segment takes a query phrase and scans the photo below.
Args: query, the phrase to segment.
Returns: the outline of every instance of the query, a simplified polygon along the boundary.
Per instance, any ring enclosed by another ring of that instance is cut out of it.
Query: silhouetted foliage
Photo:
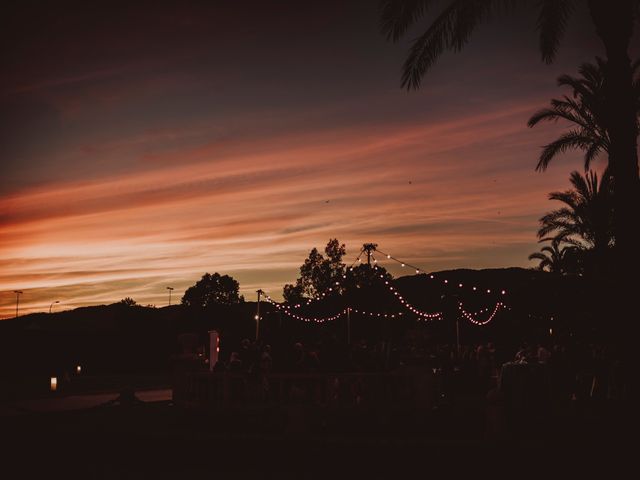
[[[126,297],[119,302],[119,303],[128,307],[137,306],[137,302],[131,298],[130,297]]]
[[[606,67],[603,71],[602,88],[604,99],[602,113],[598,112],[598,119],[607,131],[609,142],[609,165],[616,184],[614,202],[615,265],[617,286],[614,290],[620,318],[625,316],[625,310],[633,308],[632,300],[634,293],[631,286],[621,279],[635,274],[640,266],[640,231],[637,227],[640,203],[640,183],[637,146],[638,128],[638,82],[634,77],[628,48],[640,18],[640,2],[636,0],[591,0],[584,2],[573,0],[543,0],[535,3],[538,12],[537,27],[542,58],[547,64],[553,60],[574,9],[587,8],[606,55]],[[446,2],[431,0],[382,0],[381,5],[380,30],[390,40],[397,41],[431,9],[439,5],[441,9],[427,27],[413,42],[403,67],[402,86],[408,89],[418,89],[424,75],[445,51],[459,51],[468,43],[474,30],[497,14],[529,3],[516,0],[450,0]],[[569,136],[558,147],[560,152],[563,145],[577,145],[593,155],[597,153],[595,144]]]
[[[283,293],[285,300],[290,303],[298,303],[302,301],[306,298],[312,298],[320,294],[328,292],[330,288],[334,291],[339,292],[342,278],[345,272],[345,264],[341,261],[346,252],[345,244],[340,244],[337,239],[330,239],[325,248],[326,258],[315,247],[310,251],[309,255],[300,268],[300,275],[295,284],[288,284],[284,286]]]
[[[590,171],[583,177],[578,171],[572,172],[570,179],[573,189],[561,192],[551,192],[548,199],[562,202],[565,206],[548,213],[540,219],[541,226],[538,232],[538,238],[543,238],[551,235],[585,250],[606,250],[614,244],[612,225],[612,194],[613,186],[607,169],[599,182],[597,173]]]
[[[365,263],[349,268],[346,274],[346,279],[344,283],[347,290],[365,288],[376,286],[382,284],[386,281],[390,281],[394,278],[383,266],[371,266]]]
[[[613,218],[612,179],[606,170],[599,181],[596,173],[590,171],[584,177],[577,171],[572,172],[570,179],[574,189],[561,192],[552,192],[548,199],[561,201],[565,206],[550,212],[540,219],[541,226],[537,235],[543,242],[550,236],[555,240],[573,247],[567,250],[562,257],[565,264],[562,273],[602,273],[609,261],[615,242],[613,234]],[[551,266],[549,262],[544,266]]]
[[[482,23],[505,10],[509,10],[521,3],[515,0],[510,1],[498,0],[477,0],[452,1],[446,3],[423,33],[414,40],[403,66],[402,85],[409,89],[418,88],[424,75],[446,50],[460,51],[469,41],[474,30]],[[381,6],[380,29],[387,39],[397,42],[407,33],[408,29],[418,22],[434,7],[443,3],[432,0],[382,0]],[[552,62],[555,57],[559,43],[565,32],[568,19],[573,9],[572,2],[567,0],[540,1],[538,22],[539,44],[543,60],[547,63]]]
[[[609,154],[611,146],[611,140],[606,127],[605,110],[606,99],[604,88],[604,72],[606,68],[606,62],[600,58],[596,57],[596,64],[584,63],[579,68],[580,78],[564,75],[558,78],[557,85],[570,87],[572,91],[570,96],[565,95],[559,99],[552,99],[550,107],[539,110],[527,121],[530,128],[542,121],[553,121],[564,120],[572,124],[572,129],[561,135],[558,139],[543,147],[536,170],[545,170],[553,159],[559,154],[571,149],[576,149],[584,151],[584,165],[585,171],[589,169],[592,161],[602,152]],[[640,112],[640,76],[636,75],[640,68],[640,62],[636,61],[632,67],[634,82],[636,117]]]
[[[540,260],[537,269],[541,271],[547,271],[551,273],[562,274],[577,273],[579,260],[577,255],[578,251],[577,247],[573,245],[560,245],[564,242],[558,237],[554,238],[546,238],[541,240],[541,242],[550,242],[550,245],[542,247],[540,252],[536,252],[528,256],[529,260]]]
[[[229,275],[221,275],[216,272],[213,274],[205,273],[201,279],[193,286],[189,287],[186,291],[182,299],[182,304],[191,307],[208,307],[215,304],[234,304],[244,302],[243,296],[239,295],[239,283]]]

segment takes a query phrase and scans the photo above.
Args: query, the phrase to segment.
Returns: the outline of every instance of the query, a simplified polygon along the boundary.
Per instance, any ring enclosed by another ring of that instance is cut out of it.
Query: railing
[[[420,375],[406,375],[394,373],[308,373],[304,374],[278,373],[261,376],[236,373],[183,372],[174,384],[173,398],[175,404],[187,407],[223,407],[245,405],[270,405],[309,404],[321,406],[366,406],[415,403],[425,406],[434,404],[439,396],[438,382],[430,371]]]

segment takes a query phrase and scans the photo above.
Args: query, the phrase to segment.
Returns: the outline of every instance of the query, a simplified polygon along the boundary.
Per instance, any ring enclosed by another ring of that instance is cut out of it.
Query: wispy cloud
[[[523,129],[522,119],[533,107],[526,103],[447,121],[353,127],[259,138],[251,142],[231,142],[222,150],[217,142],[160,153],[162,161],[150,168],[93,180],[63,182],[22,190],[0,200],[0,240],[2,317],[13,315],[12,289],[22,288],[24,311],[41,309],[51,299],[63,296],[67,307],[134,296],[142,303],[162,304],[167,284],[184,289],[207,271],[230,273],[240,280],[245,293],[260,285],[277,297],[284,282],[294,280],[297,269],[311,246],[321,247],[333,235],[346,242],[352,255],[364,241],[375,241],[395,254],[432,270],[455,267],[507,266],[513,264],[514,248],[518,253],[516,264],[527,265],[526,256],[535,246],[536,218],[547,208],[546,192],[564,183],[564,176],[533,173],[535,145],[542,143],[540,133]]]

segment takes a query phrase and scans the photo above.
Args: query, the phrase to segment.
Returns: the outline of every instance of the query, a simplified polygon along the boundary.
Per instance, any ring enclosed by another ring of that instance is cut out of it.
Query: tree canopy
[[[393,278],[384,267],[378,265],[372,266],[364,264],[348,267],[341,261],[346,253],[345,245],[340,243],[337,239],[330,239],[324,250],[325,255],[319,252],[317,248],[313,248],[300,268],[300,276],[294,284],[288,284],[284,286],[283,295],[286,302],[295,304],[300,303],[307,299],[331,292],[339,294],[355,289],[370,287],[380,281],[389,280]],[[376,278],[382,275],[382,279]]]
[[[319,252],[317,248],[312,249],[300,268],[300,275],[294,284],[285,284],[283,291],[284,300],[291,303],[298,303],[306,298],[312,298],[318,295],[329,291],[329,288],[340,290],[340,281],[345,273],[345,264],[341,261],[346,252],[346,247],[335,238],[329,240],[324,250],[326,257]]]
[[[226,275],[221,275],[217,272],[213,274],[205,273],[199,281],[194,285],[188,288],[182,298],[182,304],[186,306],[204,308],[216,304],[236,304],[244,301],[243,296],[239,295],[239,284],[233,277]]]
[[[136,301],[130,297],[126,297],[121,300],[120,300],[119,304],[129,307],[137,306],[138,305]]]

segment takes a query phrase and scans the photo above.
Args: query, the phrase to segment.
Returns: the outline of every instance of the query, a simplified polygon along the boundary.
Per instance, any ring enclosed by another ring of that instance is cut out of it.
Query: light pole
[[[169,290],[169,304],[167,305],[171,306],[171,298],[172,292],[174,288],[169,286],[165,288],[168,290]]]
[[[19,290],[16,290],[12,293],[15,293],[17,297],[16,298],[16,318],[18,318],[19,306],[19,299],[21,294],[23,294],[23,291]]]
[[[350,346],[351,332],[350,312],[351,308],[349,307],[347,307],[347,344],[348,348]]]
[[[259,338],[259,332],[260,312],[260,307],[261,295],[265,293],[260,289],[255,292],[258,294],[257,301],[257,312],[255,316],[256,324],[256,342]]]
[[[50,304],[49,313],[50,314],[51,314],[52,308],[52,307],[54,304],[58,304],[60,302],[56,300],[57,301],[55,301]]]

